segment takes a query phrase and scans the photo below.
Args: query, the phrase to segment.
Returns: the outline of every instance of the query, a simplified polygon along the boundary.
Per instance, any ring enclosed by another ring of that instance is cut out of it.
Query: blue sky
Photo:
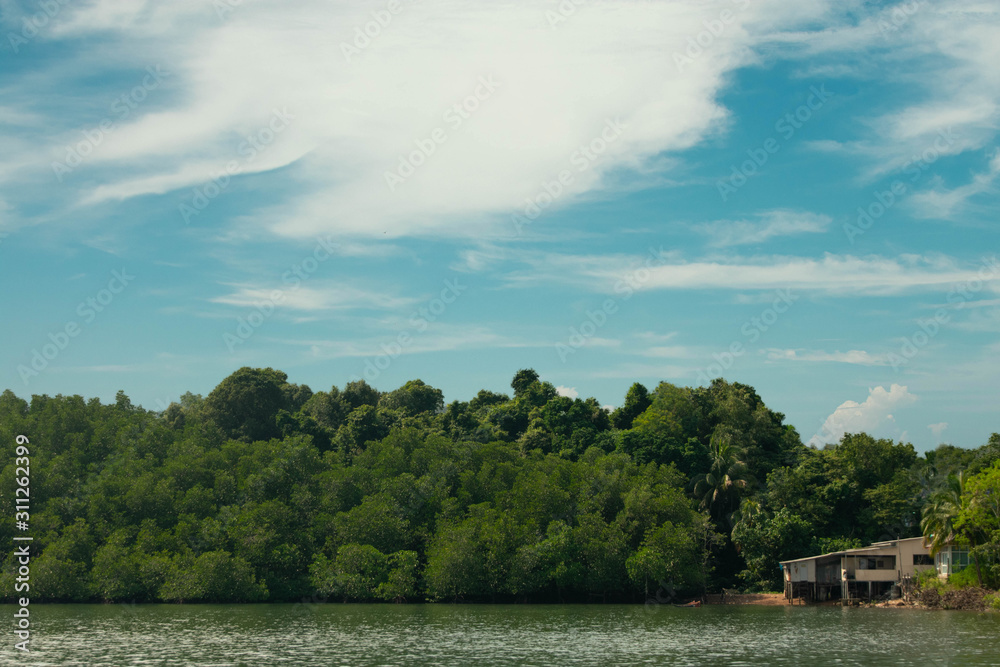
[[[617,406],[632,382],[699,385],[716,376],[749,384],[815,444],[861,429],[928,449],[941,442],[977,447],[1000,428],[996,419],[1000,310],[997,228],[1000,8],[988,2],[909,0],[899,3],[767,0],[459,3],[438,1],[316,2],[2,2],[0,6],[0,266],[4,321],[0,383],[22,396],[63,393],[111,399],[119,388],[150,409],[160,409],[186,391],[204,394],[241,365],[272,366],[318,391],[362,376],[384,391],[416,377],[442,389],[447,400],[470,399],[480,388],[507,391],[515,370],[531,366],[563,392]]]

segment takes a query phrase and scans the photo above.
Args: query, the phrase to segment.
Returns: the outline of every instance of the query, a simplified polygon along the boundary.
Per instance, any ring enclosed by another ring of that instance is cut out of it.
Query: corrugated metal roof
[[[813,560],[817,560],[829,557],[837,557],[847,555],[876,552],[882,549],[892,548],[901,542],[917,540],[923,540],[923,537],[916,537],[912,538],[904,538],[900,539],[874,543],[870,546],[850,549],[820,555],[789,560],[778,562],[783,565],[787,563],[795,563]]]

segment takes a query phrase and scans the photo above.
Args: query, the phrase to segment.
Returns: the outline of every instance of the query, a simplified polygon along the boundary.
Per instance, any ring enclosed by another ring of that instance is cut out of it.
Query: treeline
[[[204,397],[188,394],[162,412],[143,411],[120,391],[113,405],[74,396],[33,396],[30,404],[7,390],[0,398],[0,435],[9,445],[19,433],[30,437],[32,565],[29,596],[35,601],[295,601],[300,600],[641,601],[654,594],[696,595],[725,586],[771,590],[780,584],[776,561],[863,542],[921,534],[921,516],[932,516],[977,549],[988,577],[997,563],[989,512],[976,514],[977,528],[960,515],[970,488],[986,498],[993,478],[1000,481],[1000,435],[975,451],[945,445],[921,457],[909,446],[856,433],[823,450],[808,449],[782,415],[767,408],[752,387],[718,379],[705,388],[632,385],[621,407],[609,413],[596,400],[563,398],[531,369],[516,373],[511,395],[483,390],[470,400],[444,404],[441,391],[417,380],[384,394],[362,381],[316,393],[273,369],[242,368]],[[12,445],[0,450],[0,512],[14,517],[15,451]],[[17,562],[8,554],[0,578],[0,590],[13,599]],[[2,521],[0,539],[13,544],[14,523]]]

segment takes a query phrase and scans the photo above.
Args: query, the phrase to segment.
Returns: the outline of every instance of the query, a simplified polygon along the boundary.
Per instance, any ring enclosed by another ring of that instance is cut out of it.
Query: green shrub
[[[939,578],[935,569],[929,569],[918,573],[917,578],[917,588],[921,590],[926,590],[930,589],[939,590],[944,586],[944,581]]]
[[[241,557],[234,557],[226,551],[215,551],[202,554],[196,558],[191,554],[181,555],[174,558],[159,594],[163,600],[181,602],[253,602],[268,599],[268,591],[265,583],[258,581],[251,566]]]
[[[971,564],[961,571],[949,577],[948,582],[954,589],[960,589],[979,586],[979,581],[976,572],[976,567]]]

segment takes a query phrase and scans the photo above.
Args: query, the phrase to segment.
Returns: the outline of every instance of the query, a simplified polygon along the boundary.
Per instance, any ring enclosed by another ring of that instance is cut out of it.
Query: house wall
[[[859,561],[871,558],[880,559],[884,559],[887,557],[896,557],[896,549],[875,548],[844,555],[841,559],[841,567],[847,570],[849,577],[859,571],[867,570],[869,568],[863,567],[859,567]],[[893,569],[894,573],[896,568],[894,565]]]
[[[815,581],[815,560],[808,560],[789,564],[786,568],[786,580],[793,582],[800,582]]]
[[[934,567],[931,565],[914,565],[914,555],[929,555],[929,549],[923,546],[923,539],[916,539],[902,541],[898,542],[900,555],[898,565],[901,576],[914,576],[919,572]]]
[[[855,573],[854,581],[890,581],[894,582],[898,580],[897,570],[893,569],[886,569],[866,570],[858,569]]]

